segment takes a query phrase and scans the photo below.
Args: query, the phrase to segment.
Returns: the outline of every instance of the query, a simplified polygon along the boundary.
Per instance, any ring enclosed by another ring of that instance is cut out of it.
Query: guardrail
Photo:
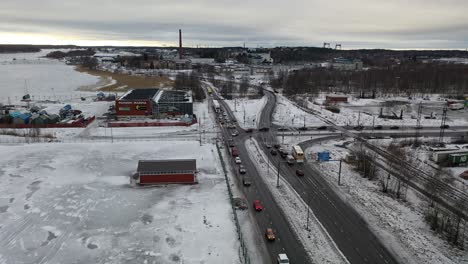
[[[217,142],[216,145],[217,151],[220,159],[224,174],[228,191],[229,196],[231,205],[233,211],[233,215],[234,221],[236,225],[236,229],[238,234],[238,238],[240,242],[241,247],[240,248],[240,254],[242,255],[243,259],[242,258],[243,263],[247,264],[251,264],[250,258],[248,254],[247,247],[243,237],[235,206],[234,208],[234,199],[231,187],[230,188],[230,183],[227,170],[226,165],[223,159],[220,147],[219,146],[219,142]]]

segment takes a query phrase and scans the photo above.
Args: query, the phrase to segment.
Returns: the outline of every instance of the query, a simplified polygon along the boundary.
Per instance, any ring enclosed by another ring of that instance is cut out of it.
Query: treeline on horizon
[[[380,49],[368,49],[340,50],[317,47],[277,47],[273,48],[258,48],[254,51],[260,53],[266,53],[270,52],[272,57],[276,63],[289,63],[318,62],[327,60],[338,57],[355,58],[363,60],[365,65],[372,66],[377,66],[382,65],[377,60],[396,59],[412,59],[424,57],[433,58],[456,57],[468,58],[468,51],[464,50],[402,50]],[[83,46],[83,47],[72,45],[4,45],[0,44],[0,53],[37,52],[43,49],[86,49],[111,48],[130,49],[134,51],[140,51],[143,53],[156,53],[156,49],[176,49],[179,47],[145,47],[123,46]],[[244,51],[248,49],[242,47],[200,48],[184,47],[184,51],[188,54],[206,58],[223,59],[231,58],[230,53],[238,51]]]
[[[364,71],[343,71],[325,68],[305,69],[294,71],[290,73],[282,72],[279,75],[270,75],[270,83],[274,89],[283,88],[286,95],[305,94],[316,95],[321,92],[338,92],[359,94],[363,93],[372,94],[379,94],[383,96],[398,95],[412,96],[420,94],[424,94],[441,93],[446,95],[460,97],[457,99],[463,99],[464,95],[468,93],[468,65],[461,64],[441,63],[436,62],[428,63],[409,61],[403,63],[394,65],[389,67],[374,67]]]

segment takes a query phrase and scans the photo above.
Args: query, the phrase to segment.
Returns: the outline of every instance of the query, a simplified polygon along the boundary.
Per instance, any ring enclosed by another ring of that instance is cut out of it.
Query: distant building
[[[339,70],[355,70],[359,71],[362,70],[363,66],[363,62],[361,60],[357,59],[335,58],[337,59],[333,59],[332,63],[329,64],[331,68]]]
[[[192,66],[200,65],[204,65],[208,64],[208,65],[212,64],[216,63],[215,62],[214,58],[190,58],[189,60]]]
[[[173,184],[192,184],[196,183],[196,159],[180,159],[178,160],[139,160],[137,171],[132,177],[131,181],[136,184],[141,185]]]

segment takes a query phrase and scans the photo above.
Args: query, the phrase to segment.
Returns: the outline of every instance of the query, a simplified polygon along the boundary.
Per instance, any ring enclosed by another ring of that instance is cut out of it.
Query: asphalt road
[[[257,235],[264,237],[265,228],[273,228],[276,235],[276,241],[271,242],[264,240],[272,262],[276,264],[276,260],[279,253],[286,253],[291,263],[311,263],[303,246],[291,228],[283,212],[276,204],[272,195],[260,176],[259,176],[255,165],[250,159],[244,143],[253,134],[245,133],[238,125],[236,129],[240,134],[232,138],[231,134],[234,129],[227,129],[226,126],[222,126],[222,132],[225,139],[233,138],[236,146],[239,151],[241,160],[247,171],[246,175],[250,177],[252,182],[251,186],[246,187],[242,185],[242,175],[237,172],[237,179],[236,183],[244,193],[249,206],[249,210],[253,210],[253,201],[259,199],[265,209],[260,212],[255,212],[254,217],[256,221],[257,229]],[[234,116],[226,104],[220,100],[221,107],[227,112],[230,119],[234,121]],[[234,168],[238,170],[238,165],[232,163],[233,157],[231,163]],[[271,105],[268,107],[274,107],[274,103]]]
[[[349,205],[340,198],[322,177],[319,172],[310,166],[297,164],[292,166],[287,165],[284,160],[279,155],[275,156],[270,155],[268,150],[263,144],[263,148],[269,157],[271,162],[280,167],[281,174],[301,196],[305,202],[310,201],[310,207],[315,215],[326,229],[339,248],[346,257],[350,263],[398,263],[394,257],[383,245],[372,232],[359,214]],[[256,136],[260,141],[273,142],[277,141],[273,131],[266,133],[260,133]],[[264,125],[271,121],[269,113],[270,109],[266,107],[266,111],[262,115],[261,123]],[[296,168],[300,168],[305,171],[305,176],[301,177],[296,176]],[[268,107],[271,100],[269,100]]]

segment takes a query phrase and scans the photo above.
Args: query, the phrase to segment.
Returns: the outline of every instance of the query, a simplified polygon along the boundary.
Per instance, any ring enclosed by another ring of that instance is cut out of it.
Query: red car
[[[296,170],[296,175],[299,176],[304,176],[304,171],[299,169]]]
[[[263,210],[263,206],[261,204],[259,200],[255,200],[253,204],[255,210],[257,211],[261,211]]]

